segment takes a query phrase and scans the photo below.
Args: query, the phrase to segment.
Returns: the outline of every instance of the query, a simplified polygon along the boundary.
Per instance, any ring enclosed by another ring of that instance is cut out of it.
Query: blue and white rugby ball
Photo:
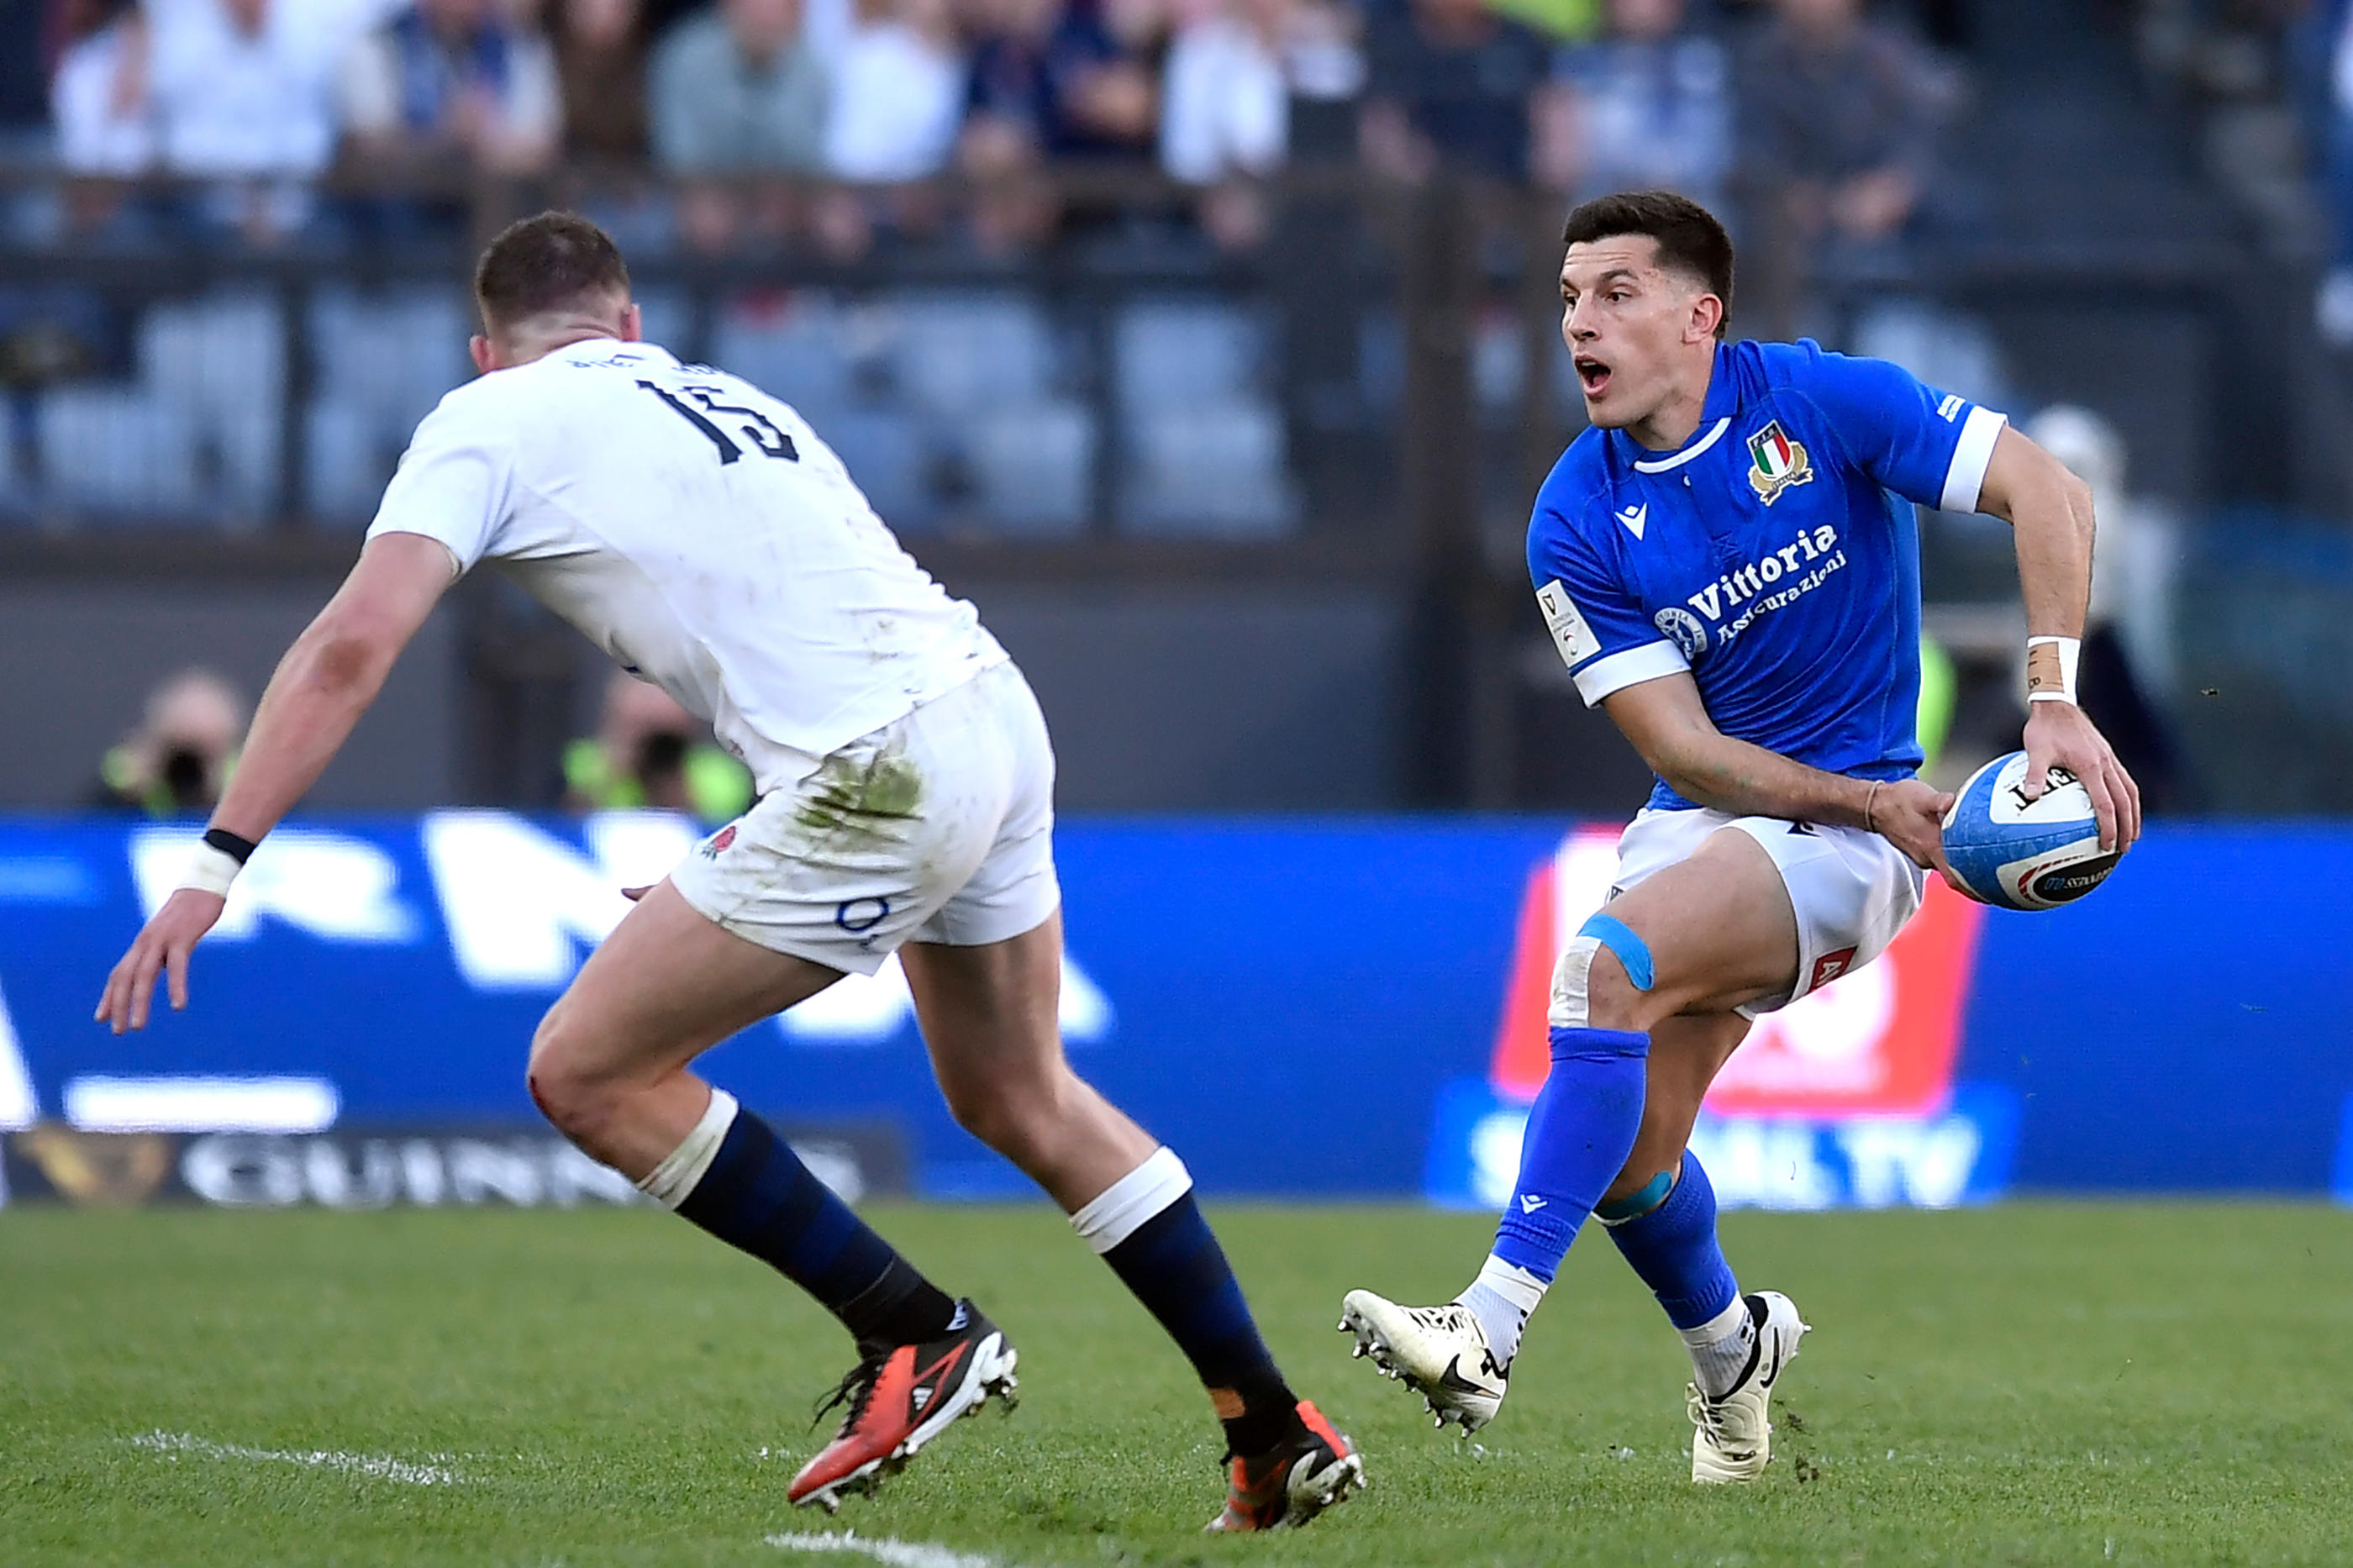
[[[2047,910],[2079,899],[2099,886],[2115,868],[2118,856],[2102,849],[2094,808],[2085,787],[2063,768],[2051,768],[2045,793],[2030,802],[2021,792],[2029,761],[2022,750],[1993,760],[1972,775],[1960,790],[1943,821],[1942,839],[1948,864],[1968,891],[1983,902],[2020,910]]]

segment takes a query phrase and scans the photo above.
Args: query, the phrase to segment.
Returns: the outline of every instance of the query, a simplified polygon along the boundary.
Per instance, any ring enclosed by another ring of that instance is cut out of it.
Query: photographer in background
[[[245,700],[236,688],[213,671],[192,667],[170,677],[149,694],[142,724],[101,759],[100,782],[90,796],[93,805],[138,812],[154,818],[206,816],[216,805],[235,764],[248,721]]]
[[[707,824],[724,822],[742,815],[753,800],[752,780],[746,767],[712,742],[708,730],[659,688],[617,670],[607,685],[597,734],[573,740],[564,752],[565,805],[575,810],[654,808],[687,811]]]

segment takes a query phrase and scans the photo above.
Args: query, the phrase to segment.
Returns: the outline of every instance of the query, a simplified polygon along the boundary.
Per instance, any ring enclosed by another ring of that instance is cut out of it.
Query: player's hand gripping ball
[[[1947,862],[1965,890],[1983,902],[2014,910],[2047,910],[2085,896],[2105,879],[2120,857],[2101,847],[2099,827],[2088,793],[2071,773],[2055,766],[2049,770],[2045,792],[2030,802],[2022,791],[2028,755],[2020,750],[1983,765],[1960,789],[1943,820],[1942,838]]]

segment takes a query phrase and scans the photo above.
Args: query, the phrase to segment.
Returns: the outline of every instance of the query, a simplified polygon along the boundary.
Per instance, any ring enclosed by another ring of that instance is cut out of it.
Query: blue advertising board
[[[693,844],[691,826],[654,813],[564,818],[456,810],[415,818],[307,821],[271,835],[195,963],[193,1005],[138,1035],[112,1036],[90,1021],[100,984],[143,915],[175,882],[196,827],[97,819],[0,819],[0,1127],[229,1129],[290,1136],[334,1129],[531,1128],[522,1069],[533,1026],[588,951],[627,910],[617,889],[654,879]],[[1183,1153],[1206,1190],[1227,1194],[1436,1195],[1481,1202],[1480,1162],[1508,1158],[1528,1086],[1506,1070],[1515,971],[1530,963],[1530,880],[1578,837],[1557,821],[1359,818],[1335,821],[1075,820],[1057,833],[1071,942],[1062,1025],[1077,1068]],[[1748,1193],[1754,1202],[1971,1202],[2010,1188],[2325,1191],[2352,1188],[2353,1027],[2340,1000],[2353,973],[2353,830],[2271,826],[2158,828],[2094,898],[2045,916],[1984,911],[1953,953],[1957,1041],[1902,1115],[1776,1109],[1769,1084],[1702,1125],[1719,1159],[1772,1166],[1803,1145],[1804,1185]],[[887,1132],[916,1192],[941,1196],[1015,1195],[1027,1185],[951,1121],[934,1090],[896,971],[836,989],[720,1047],[705,1070],[786,1124]],[[1763,1031],[1743,1055],[1818,1064],[1863,1026],[1903,1033],[1915,1000],[1884,995],[1896,964],[1805,1025]]]

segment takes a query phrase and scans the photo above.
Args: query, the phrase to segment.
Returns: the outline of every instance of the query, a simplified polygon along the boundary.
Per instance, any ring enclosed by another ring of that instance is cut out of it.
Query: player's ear
[[[624,308],[620,320],[619,341],[627,342],[642,342],[642,323],[640,307],[632,301]]]
[[[486,374],[497,368],[490,339],[483,334],[474,334],[470,341],[470,356],[479,374]]]
[[[1694,342],[1715,339],[1723,321],[1725,313],[1724,301],[1713,292],[1703,291],[1695,297],[1687,328],[1686,341]]]

